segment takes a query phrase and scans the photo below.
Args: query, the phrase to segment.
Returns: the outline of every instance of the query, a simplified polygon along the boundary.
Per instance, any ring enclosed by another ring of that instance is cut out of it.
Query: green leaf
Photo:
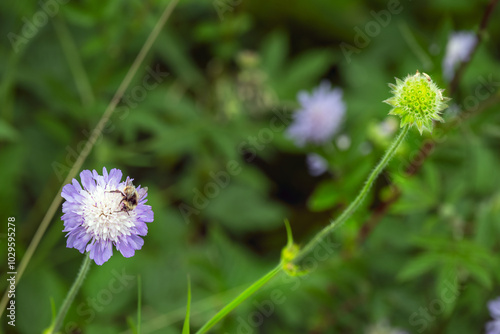
[[[458,299],[460,293],[459,288],[458,274],[456,265],[452,264],[448,264],[443,266],[439,271],[436,284],[436,288],[437,296],[442,303],[441,304],[445,315],[448,316],[452,313]]]
[[[431,253],[427,253],[418,257],[411,261],[398,273],[397,278],[404,281],[413,279],[420,276],[429,271],[435,267],[440,265],[442,261],[442,256],[438,254]]]
[[[278,92],[278,96],[287,97],[291,97],[298,91],[312,84],[316,84],[319,79],[326,71],[333,61],[333,57],[332,53],[326,50],[322,50],[320,51],[311,51],[304,54],[300,55],[289,65],[285,75],[280,78],[280,83],[279,87],[275,87]]]
[[[186,44],[174,34],[172,33],[170,29],[165,28],[162,33],[158,37],[158,42],[155,44],[161,57],[170,67],[174,73],[175,77],[181,79],[185,84],[196,85],[205,84],[205,77],[202,75],[189,54],[186,50]]]
[[[402,214],[408,215],[408,214],[424,212],[434,207],[438,201],[438,193],[432,191],[432,188],[436,188],[436,185],[430,185],[419,177],[409,178],[399,175],[395,175],[394,178],[401,189],[402,197],[392,206],[392,212]],[[435,176],[431,172],[431,176],[427,176],[427,180],[432,180]]]
[[[481,138],[476,137],[472,137],[470,141],[468,141],[469,145],[469,157],[466,161],[468,168],[467,173],[470,180],[471,187],[475,192],[483,194],[490,194],[492,190],[495,190],[498,183],[498,177],[496,171],[498,167],[498,162],[493,152],[487,149]]]
[[[493,285],[493,281],[490,273],[485,266],[481,263],[476,262],[472,259],[466,259],[462,264],[468,271],[471,276],[479,283],[487,289],[491,289]]]
[[[323,182],[315,189],[313,193],[309,199],[308,204],[309,209],[313,211],[321,211],[329,209],[333,207],[339,200],[341,196],[341,192],[339,191],[338,186],[335,182],[329,180],[324,182]]]
[[[267,198],[267,194],[247,187],[235,180],[231,179],[230,183],[225,187],[218,186],[214,181],[208,181],[201,187],[196,189],[200,192],[192,198],[196,197],[198,201],[202,201],[206,208],[202,211],[204,215],[224,225],[233,231],[241,232],[270,230],[281,225],[282,218],[285,213],[282,207]],[[197,203],[192,202],[194,206]]]
[[[262,58],[262,66],[263,68],[271,78],[279,74],[285,63],[286,58],[288,51],[288,38],[286,34],[280,31],[276,31],[269,35],[265,41],[262,44],[260,53]]]
[[[13,142],[19,138],[19,134],[17,130],[10,124],[3,119],[0,119],[0,140],[4,140]]]

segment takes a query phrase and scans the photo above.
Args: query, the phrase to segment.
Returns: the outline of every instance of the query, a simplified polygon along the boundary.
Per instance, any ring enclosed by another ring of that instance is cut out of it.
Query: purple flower
[[[486,334],[500,334],[500,297],[497,298],[488,302],[488,306],[491,316],[494,320],[487,323],[486,326]]]
[[[67,248],[77,248],[81,253],[88,252],[90,257],[98,266],[109,260],[113,252],[112,245],[126,257],[131,257],[135,254],[135,250],[140,250],[145,241],[139,236],[145,236],[148,231],[146,223],[153,221],[154,215],[150,205],[146,205],[147,188],[142,188],[138,186],[135,190],[129,177],[122,182],[122,172],[117,169],[112,169],[109,174],[104,166],[102,176],[95,171],[84,170],[80,174],[82,187],[77,180],[73,179],[72,183],[64,186],[61,195],[65,200],[62,210],[64,214],[61,219],[65,222],[63,232],[67,232]],[[128,185],[126,194],[123,192]],[[132,200],[137,196],[136,203]]]
[[[446,80],[451,81],[455,73],[455,67],[460,63],[469,60],[471,53],[475,46],[477,42],[477,38],[475,32],[464,31],[460,31],[451,34],[448,41],[445,58],[443,60],[443,75]]]
[[[317,154],[313,153],[306,155],[306,160],[308,167],[310,175],[314,176],[318,176],[322,174],[327,171],[328,167],[328,164],[326,160],[321,156]]]
[[[332,90],[330,83],[325,81],[310,94],[303,91],[299,92],[298,96],[298,100],[301,106],[299,110],[294,115],[294,119],[287,131],[288,136],[295,141],[297,146],[303,146],[308,142],[316,144],[321,144],[329,141],[338,130],[340,126],[345,113],[346,107],[342,99],[342,90],[338,88]]]

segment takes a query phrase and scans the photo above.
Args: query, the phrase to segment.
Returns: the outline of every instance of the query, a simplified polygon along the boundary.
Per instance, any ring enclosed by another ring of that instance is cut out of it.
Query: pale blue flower
[[[342,90],[339,88],[331,89],[330,83],[325,81],[310,94],[304,91],[299,92],[298,96],[298,100],[301,106],[294,115],[294,120],[287,130],[288,136],[295,142],[297,146],[303,146],[307,143],[320,144],[330,141],[339,129],[345,113],[346,107],[342,99]]]
[[[490,312],[491,316],[494,320],[493,321],[489,321],[486,325],[486,334],[500,334],[500,297],[497,297],[497,298],[488,302],[488,308]]]
[[[147,235],[148,229],[146,224],[153,221],[154,215],[150,205],[146,205],[147,188],[137,187],[137,202],[135,207],[125,210],[123,201],[124,197],[123,191],[125,187],[132,184],[130,177],[122,182],[122,171],[113,168],[108,175],[107,169],[103,167],[103,176],[99,175],[96,171],[85,170],[80,173],[81,184],[74,178],[71,184],[64,185],[61,196],[66,200],[63,204],[62,210],[64,214],[61,219],[65,222],[63,232],[67,232],[67,248],[77,248],[81,253],[88,252],[90,257],[96,264],[101,265],[109,259],[113,252],[113,245],[125,257],[130,257],[134,255],[136,250],[142,249],[144,242],[141,236]]]
[[[443,75],[446,80],[451,81],[455,73],[455,69],[458,64],[465,61],[469,61],[471,53],[475,46],[477,42],[477,37],[474,32],[466,31],[458,31],[460,32],[455,32],[450,35],[446,49],[446,54],[443,60]]]
[[[308,166],[309,172],[312,176],[318,176],[322,174],[327,171],[328,167],[328,164],[326,160],[321,156],[317,154],[313,153],[307,155],[306,160]]]

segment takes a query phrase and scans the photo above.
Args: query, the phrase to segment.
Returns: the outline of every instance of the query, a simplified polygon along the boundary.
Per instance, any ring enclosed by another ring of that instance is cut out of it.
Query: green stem
[[[73,301],[83,282],[90,267],[91,260],[87,252],[83,261],[78,274],[62,305],[51,327],[50,333],[52,334],[57,333],[62,324],[65,317]]]
[[[365,184],[356,198],[342,214],[334,221],[315,236],[297,255],[292,262],[296,263],[316,247],[331,231],[344,222],[353,214],[362,202],[368,193],[373,183],[381,172],[392,158],[408,132],[410,127],[407,124],[401,131],[391,145],[381,160],[371,173],[368,178]],[[259,289],[267,282],[283,269],[283,263],[280,264],[257,281],[239,295],[215,315],[201,328],[195,334],[200,334],[205,333],[216,324],[230,312]]]
[[[346,221],[356,210],[362,202],[368,193],[373,183],[384,168],[391,159],[404,139],[410,127],[407,124],[401,131],[378,164],[370,174],[364,186],[356,198],[340,216],[321,231],[310,241],[302,249],[293,260],[294,263],[298,263],[303,257],[309,253],[328,235],[337,227]]]
[[[266,283],[282,270],[282,264],[280,264],[262,277],[239,295],[232,301],[222,309],[215,315],[201,328],[195,334],[200,334],[205,333],[212,327],[216,324],[230,312],[249,297],[258,290]]]
[[[138,288],[138,293],[137,320],[137,334],[140,334],[141,332],[141,315],[142,295],[142,284],[141,277],[142,276],[138,275],[138,282],[137,280]]]

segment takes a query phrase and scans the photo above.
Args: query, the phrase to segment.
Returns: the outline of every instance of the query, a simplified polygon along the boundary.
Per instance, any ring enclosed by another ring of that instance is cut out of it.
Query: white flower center
[[[97,185],[95,190],[91,193],[83,189],[81,193],[85,198],[84,202],[82,206],[83,210],[82,214],[84,219],[82,226],[98,241],[100,240],[116,242],[119,236],[127,235],[131,235],[130,230],[134,225],[135,218],[136,214],[135,210],[129,211],[123,211],[120,203],[123,198],[122,194],[118,192],[109,192],[116,189],[106,189],[101,186]]]

